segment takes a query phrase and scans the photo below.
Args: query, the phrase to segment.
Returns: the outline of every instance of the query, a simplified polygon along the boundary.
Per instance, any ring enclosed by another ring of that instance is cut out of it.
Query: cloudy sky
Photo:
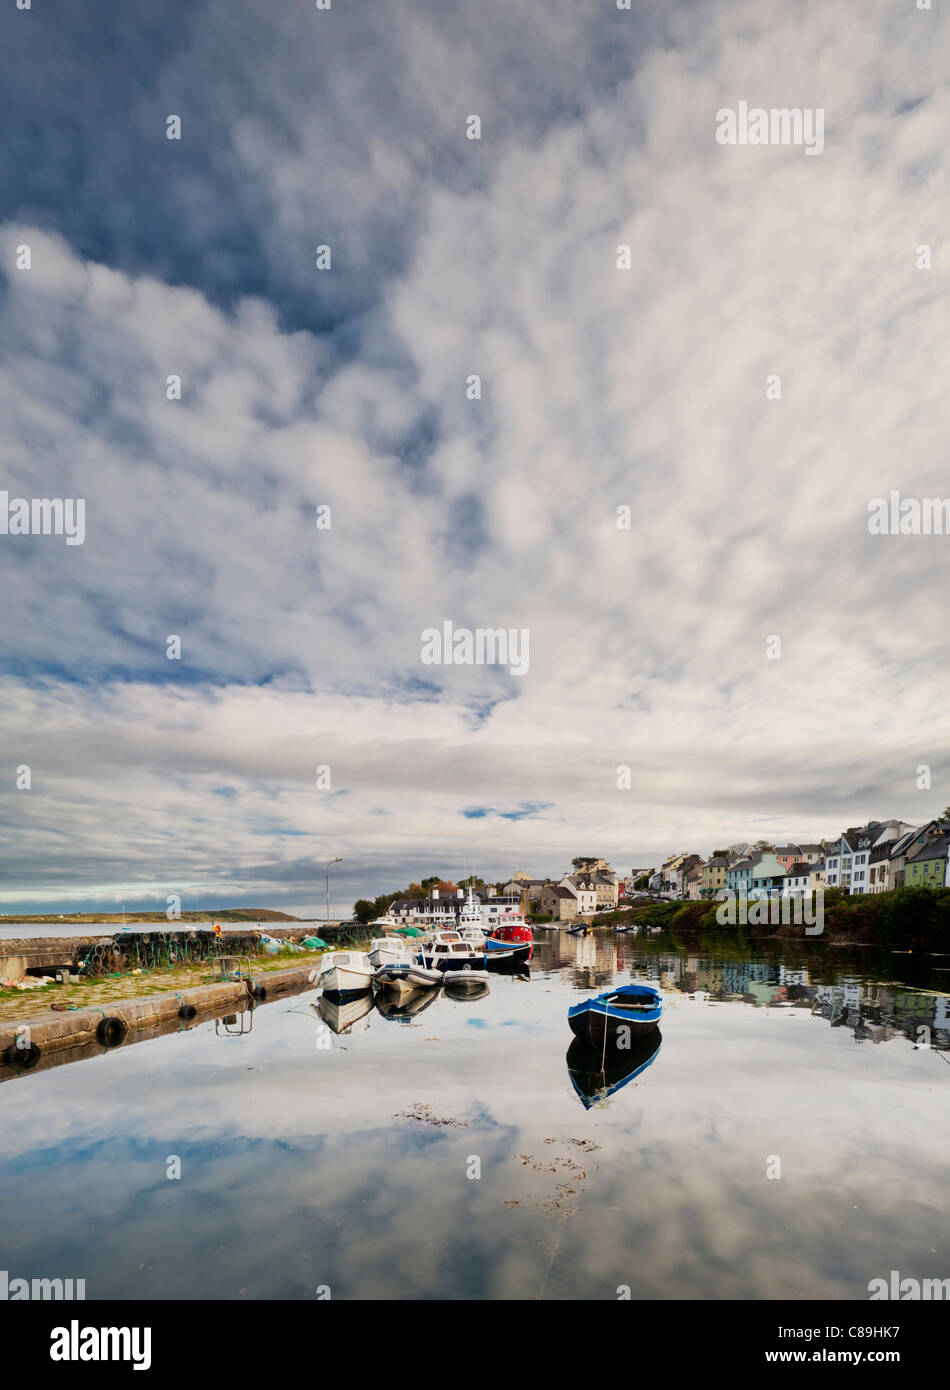
[[[85,498],[85,538],[0,534],[0,876],[7,911],[135,906],[255,904],[322,912],[324,863],[334,855],[337,908],[426,872],[560,873],[574,853],[606,854],[619,869],[752,836],[817,838],[874,815],[921,820],[950,802],[946,589],[950,538],[868,534],[870,498],[950,495],[946,450],[950,353],[942,224],[947,195],[950,29],[945,4],[920,12],[912,0],[637,0],[629,13],[608,0],[334,0],[327,12],[306,1],[46,1],[0,18],[4,154],[0,174],[0,487],[11,497]],[[716,111],[740,104],[824,110],[824,149],[717,144]],[[424,629],[526,629],[530,668],[423,663]]]

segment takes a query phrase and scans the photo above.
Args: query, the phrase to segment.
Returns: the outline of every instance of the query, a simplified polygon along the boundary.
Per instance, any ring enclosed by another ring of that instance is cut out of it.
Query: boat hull
[[[430,969],[419,963],[410,967],[407,973],[406,979],[413,987],[427,989],[440,987],[443,982],[443,972],[436,969]]]
[[[595,1010],[586,1010],[581,1013],[569,1018],[569,1026],[576,1037],[594,1048],[603,1047],[605,1043],[615,1048],[623,1046],[623,1042],[657,1032],[660,1020],[642,1022],[620,1017]]]
[[[486,952],[489,960],[493,958],[516,960],[528,960],[532,953],[532,943],[512,942],[494,939],[488,939],[485,944]]]
[[[384,966],[377,970],[373,980],[374,987],[378,989],[387,989],[397,998],[413,993],[419,987],[408,979],[409,966]]]
[[[655,1032],[659,1025],[662,1013],[662,997],[651,987],[630,984],[587,1000],[568,1010],[568,1023],[575,1036],[593,1047],[603,1049],[608,1046],[620,1049],[629,1049],[635,1039]]]
[[[420,956],[419,963],[429,970],[437,970],[441,973],[448,971],[459,971],[464,969],[479,970],[484,969],[486,961],[485,953],[471,953],[467,955],[460,953],[455,953],[444,955],[424,953]]]

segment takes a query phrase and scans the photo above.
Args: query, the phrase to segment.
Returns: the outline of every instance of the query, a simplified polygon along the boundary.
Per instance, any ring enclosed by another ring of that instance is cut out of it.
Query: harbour
[[[941,1094],[949,1083],[947,1003],[938,974],[919,962],[910,976],[870,969],[862,952],[815,970],[779,953],[675,949],[648,939],[596,930],[583,937],[551,933],[536,941],[528,969],[493,971],[488,992],[473,999],[438,990],[420,1012],[386,1009],[370,994],[349,1020],[328,1009],[315,985],[211,1017],[169,1021],[111,1048],[87,1043],[75,1063],[42,1062],[4,1087],[6,1124],[0,1142],[0,1186],[19,1195],[3,1214],[15,1268],[71,1273],[80,1249],[88,1298],[315,1298],[324,1287],[336,1298],[615,1299],[623,1287],[636,1299],[866,1298],[868,1281],[893,1267],[939,1275],[943,1254],[931,1252],[950,1122]],[[583,1080],[566,1014],[581,998],[633,981],[649,984],[663,996],[663,1019],[647,1063],[631,1048],[629,1077]],[[918,1045],[920,1026],[929,1028],[930,1046]]]

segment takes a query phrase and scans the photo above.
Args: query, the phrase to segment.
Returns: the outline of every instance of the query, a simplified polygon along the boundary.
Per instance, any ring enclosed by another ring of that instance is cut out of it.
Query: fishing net
[[[171,931],[121,932],[110,938],[105,938],[86,948],[80,955],[80,974],[88,978],[120,973],[137,968],[146,969],[198,962],[225,955],[256,954],[261,944],[257,935],[228,932],[226,936],[203,930]]]

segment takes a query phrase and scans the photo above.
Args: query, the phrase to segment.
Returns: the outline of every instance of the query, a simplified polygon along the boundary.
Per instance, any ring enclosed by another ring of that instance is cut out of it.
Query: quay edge
[[[108,1007],[88,1006],[66,1013],[47,1011],[32,1018],[0,1024],[0,1078],[30,1069],[30,1065],[11,1065],[7,1059],[17,1051],[28,1052],[22,1043],[26,1039],[37,1058],[69,1049],[96,1044],[107,1047],[100,1039],[100,1028],[105,1020],[119,1019],[124,1027],[118,1030],[121,1034],[138,1032],[182,1019],[181,1009],[207,1015],[231,1011],[237,1005],[257,1001],[252,988],[256,984],[266,991],[265,996],[302,991],[312,987],[309,977],[313,966],[268,972],[255,979],[200,985],[179,991],[110,1002]]]

